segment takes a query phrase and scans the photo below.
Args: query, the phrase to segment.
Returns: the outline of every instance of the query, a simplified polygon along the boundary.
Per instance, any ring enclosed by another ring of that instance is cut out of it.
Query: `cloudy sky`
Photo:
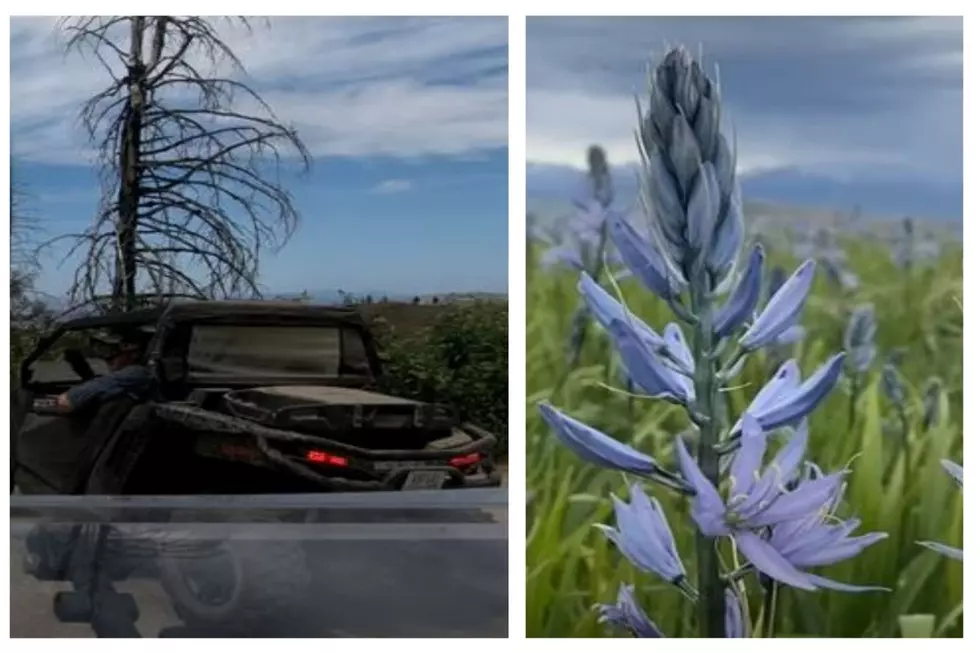
[[[265,257],[261,281],[273,292],[343,288],[355,292],[416,293],[507,289],[507,19],[307,18],[257,20],[251,33],[222,23],[220,31],[246,67],[249,82],[284,120],[294,125],[315,159],[312,172],[304,177],[285,177],[285,185],[295,194],[304,222],[292,242],[279,255]],[[64,53],[64,37],[56,32],[53,19],[13,18],[11,22],[11,140],[14,174],[27,188],[30,211],[42,218],[47,236],[74,231],[93,218],[99,189],[85,136],[78,119],[82,102],[105,86],[109,77],[94,58]],[[43,290],[57,295],[65,290],[72,271],[72,260],[56,267],[64,252],[53,251],[40,284]]]
[[[636,112],[632,93],[645,87],[644,63],[662,54],[666,43],[686,45],[694,54],[700,49],[709,72],[719,67],[727,126],[735,128],[744,190],[750,198],[843,209],[860,205],[867,213],[961,219],[962,209],[962,19],[952,18],[531,18],[527,25],[527,184],[529,200],[568,197],[580,178],[588,145],[603,144],[613,164],[628,166],[637,160],[633,136]],[[633,174],[625,168],[616,175],[628,196]]]

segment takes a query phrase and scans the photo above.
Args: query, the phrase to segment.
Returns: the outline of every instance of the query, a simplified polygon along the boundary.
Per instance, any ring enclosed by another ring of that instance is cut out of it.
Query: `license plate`
[[[442,471],[413,471],[408,474],[401,489],[405,490],[441,489],[447,478],[447,473]]]
[[[432,463],[422,460],[417,460],[413,461],[384,461],[374,463],[374,469],[381,471],[386,471],[406,469],[431,467]]]

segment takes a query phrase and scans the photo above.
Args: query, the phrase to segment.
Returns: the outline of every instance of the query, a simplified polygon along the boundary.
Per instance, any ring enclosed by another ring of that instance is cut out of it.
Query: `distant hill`
[[[743,211],[747,225],[758,229],[802,226],[813,229],[835,225],[846,230],[852,227],[876,233],[893,231],[903,216],[879,216],[862,213],[853,209],[832,210],[757,200],[744,200]],[[527,214],[542,223],[565,219],[573,214],[575,208],[570,200],[564,202],[549,198],[527,197]],[[962,221],[922,219],[911,215],[922,231],[957,239],[962,238]]]
[[[483,292],[484,291],[467,292],[433,293],[414,295],[400,293],[388,294],[383,291],[376,291],[360,292],[350,292],[350,296],[356,300],[363,300],[370,297],[373,302],[381,302],[385,300],[392,303],[410,303],[414,301],[415,297],[419,297],[421,304],[431,304],[435,299],[439,303],[445,303],[482,300],[487,301],[506,301],[507,293]],[[312,290],[305,293],[309,300],[315,303],[332,305],[344,303],[344,296],[340,291]],[[293,293],[269,293],[269,295],[288,299],[301,297],[304,293],[297,292]]]

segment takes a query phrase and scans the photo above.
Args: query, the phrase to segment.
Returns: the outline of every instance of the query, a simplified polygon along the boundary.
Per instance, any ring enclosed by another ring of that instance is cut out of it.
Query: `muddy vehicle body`
[[[98,636],[138,636],[139,608],[112,588],[115,582],[132,577],[152,579],[161,586],[171,611],[189,636],[291,636],[300,614],[304,632],[332,622],[326,614],[308,616],[329,589],[334,618],[344,610],[344,597],[357,595],[348,569],[392,565],[384,577],[371,578],[378,588],[375,610],[395,615],[388,601],[396,590],[380,586],[399,577],[425,591],[427,574],[485,596],[493,608],[463,629],[474,636],[506,634],[506,495],[493,462],[494,435],[460,422],[448,407],[405,400],[378,391],[382,365],[366,325],[354,311],[288,302],[190,302],[106,317],[85,317],[65,322],[43,339],[22,365],[11,411],[11,517],[23,523],[17,544],[28,579],[71,583],[76,591],[55,595],[53,612],[61,623],[89,623]],[[53,409],[53,397],[99,373],[103,363],[83,350],[86,332],[124,328],[150,331],[145,362],[156,382],[147,396],[120,396],[78,413],[62,414]],[[433,615],[420,637],[452,632],[454,617]],[[463,568],[470,560],[486,577],[482,590],[470,587]],[[345,633],[359,618],[352,614],[331,626],[331,632]],[[447,578],[445,565],[460,566]]]
[[[493,462],[494,436],[472,425],[460,424],[451,408],[393,397],[376,391],[383,370],[369,330],[355,311],[289,302],[211,302],[188,302],[115,316],[82,318],[67,322],[41,341],[22,366],[19,392],[12,409],[12,481],[25,494],[171,495],[432,489],[500,486]],[[97,373],[100,362],[71,346],[62,349],[60,362],[43,358],[88,332],[123,327],[153,331],[145,362],[157,381],[150,397],[118,397],[79,414],[60,415],[51,410],[52,398]]]

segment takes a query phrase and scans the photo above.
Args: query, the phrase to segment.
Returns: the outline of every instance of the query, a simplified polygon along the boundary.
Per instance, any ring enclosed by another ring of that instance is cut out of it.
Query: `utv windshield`
[[[193,325],[187,353],[188,371],[192,377],[199,378],[238,376],[248,378],[294,376],[326,377],[372,376],[371,367],[361,334],[357,330],[344,327],[318,326],[246,326],[215,324]]]

